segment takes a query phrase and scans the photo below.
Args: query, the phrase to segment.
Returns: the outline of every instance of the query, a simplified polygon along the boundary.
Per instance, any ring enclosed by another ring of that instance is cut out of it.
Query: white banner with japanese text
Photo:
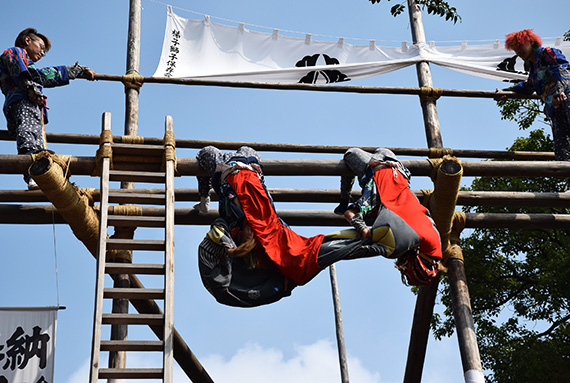
[[[203,20],[185,19],[175,14],[169,6],[161,57],[154,77],[197,78],[251,82],[300,83],[339,83],[383,74],[424,61],[472,75],[503,81],[515,82],[526,79],[527,73],[524,68],[524,62],[511,51],[506,50],[503,43],[473,45],[466,42],[455,46],[439,46],[429,43],[409,46],[405,43],[398,47],[377,46],[374,40],[365,45],[346,44],[342,38],[335,42],[316,41],[308,34],[303,38],[296,38],[280,35],[278,30],[268,33],[248,30],[243,23],[235,27],[212,22],[207,15]],[[558,40],[543,44],[561,49],[566,56],[570,58],[570,42]]]
[[[54,374],[54,360],[57,312],[57,308],[50,307],[46,308],[0,308],[0,383],[52,383]]]

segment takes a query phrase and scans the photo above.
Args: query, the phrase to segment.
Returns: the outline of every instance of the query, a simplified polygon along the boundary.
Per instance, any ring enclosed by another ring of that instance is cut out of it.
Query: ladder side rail
[[[97,383],[99,378],[100,358],[100,349],[102,322],[103,300],[104,283],[105,275],[106,251],[107,230],[108,208],[109,182],[110,158],[102,158],[100,186],[101,194],[100,211],[99,234],[98,242],[97,263],[96,291],[93,328],[92,351],[90,373],[90,383]],[[110,113],[106,112],[103,114],[102,127],[103,130],[111,130],[110,123]]]

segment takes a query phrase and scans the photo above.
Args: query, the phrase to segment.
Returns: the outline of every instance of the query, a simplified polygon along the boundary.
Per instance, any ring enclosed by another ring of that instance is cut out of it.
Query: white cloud
[[[295,348],[295,354],[289,359],[285,358],[282,351],[275,348],[264,348],[258,344],[254,343],[247,344],[228,359],[219,354],[215,354],[201,358],[200,362],[216,383],[312,383],[340,381],[340,373],[337,349],[330,341],[321,340],[309,345],[303,345]],[[381,383],[379,372],[369,371],[363,367],[359,359],[348,356],[348,365],[350,381],[357,383]],[[82,383],[88,380],[89,372],[89,361],[87,360],[77,371],[70,376],[68,383]],[[136,355],[128,360],[129,365],[145,366],[153,358]],[[174,381],[179,383],[188,382],[188,379],[175,362]],[[128,380],[132,383],[136,381]]]
[[[212,355],[203,359],[202,363],[216,383],[264,383],[268,382],[277,383],[308,383],[340,381],[340,373],[337,349],[330,341],[321,340],[311,345],[305,345],[296,347],[294,356],[289,359],[285,359],[281,351],[274,348],[265,349],[254,343],[248,344],[237,351],[235,355],[228,359],[224,359],[221,355]],[[357,358],[351,358],[349,355],[348,360],[349,377],[352,382],[365,383],[380,383],[380,373],[366,370]]]

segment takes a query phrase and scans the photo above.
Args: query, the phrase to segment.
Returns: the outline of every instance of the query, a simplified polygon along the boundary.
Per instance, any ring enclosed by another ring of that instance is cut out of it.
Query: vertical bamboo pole
[[[463,260],[451,258],[448,262],[448,276],[455,320],[458,340],[461,356],[465,382],[472,383],[485,383],[475,331],[470,302],[467,282]]]
[[[424,364],[430,325],[439,282],[437,277],[430,285],[420,288],[416,303],[409,346],[407,364],[403,383],[420,383]],[[482,370],[478,350],[477,342],[471,327],[465,325],[473,322],[470,310],[468,312],[462,311],[460,317],[462,321],[461,323],[456,319],[460,350],[465,374],[464,379],[471,381],[472,377],[469,373],[476,372],[477,380],[473,381],[479,383],[483,373],[477,374]],[[454,308],[458,307],[470,301],[465,276],[463,261],[452,260],[448,271],[451,288],[451,296]],[[435,100],[421,100],[428,147],[443,147]],[[410,22],[414,44],[426,43],[420,7],[415,0],[408,0]],[[426,61],[416,64],[419,86],[433,87],[429,65]],[[449,238],[446,243],[449,245]]]
[[[129,24],[128,33],[127,56],[127,61],[126,74],[139,74],[140,54],[140,40],[141,18],[141,0],[130,0]],[[126,97],[125,118],[125,135],[137,135],[138,127],[139,89],[127,88],[125,90]]]
[[[437,277],[430,285],[420,288],[416,303],[413,320],[404,379],[404,383],[419,383],[421,379],[429,334],[429,328],[434,306],[439,282]],[[428,147],[443,147],[435,101],[421,100],[427,141]],[[420,7],[415,0],[408,0],[408,7],[413,43],[418,44],[426,42]],[[431,71],[427,62],[421,62],[416,65],[419,86],[433,86]]]
[[[349,383],[348,367],[346,355],[344,337],[343,333],[342,318],[339,293],[336,275],[336,269],[333,263],[329,268],[334,309],[335,313],[335,320],[337,343],[341,376],[341,383]]]
[[[437,114],[436,103],[434,100],[421,100],[420,98],[424,118],[424,122],[428,147],[443,147],[438,116]],[[408,0],[409,15],[413,41],[414,44],[425,44],[426,40],[425,35],[420,7],[415,0]],[[428,63],[424,61],[416,64],[419,87],[432,87],[433,85],[430,68]]]

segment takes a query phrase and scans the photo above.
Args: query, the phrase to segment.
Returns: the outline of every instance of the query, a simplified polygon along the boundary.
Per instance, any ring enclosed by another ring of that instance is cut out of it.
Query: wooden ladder
[[[174,181],[175,163],[171,116],[166,116],[164,145],[132,144],[114,144],[110,132],[110,113],[104,113],[102,131],[106,130],[111,139],[105,142],[103,133],[100,150],[104,153],[112,152],[110,156],[101,155],[101,181],[100,224],[97,261],[97,273],[90,383],[96,383],[100,379],[156,379],[168,383],[172,383],[173,347],[174,238]],[[142,352],[162,352],[162,365],[155,368],[100,368],[101,352]],[[102,340],[102,325],[145,325],[162,327],[163,340]],[[162,314],[132,314],[104,313],[104,299],[153,300],[163,300]],[[163,276],[164,288],[147,288],[133,287],[127,288],[105,287],[106,275],[129,274],[131,278],[138,279],[137,275],[151,274]],[[121,227],[142,227],[164,229],[164,239],[135,239],[109,238],[108,226]],[[164,184],[164,194],[152,194],[142,189],[121,189],[110,192],[109,181]],[[111,213],[118,204],[152,205],[146,208],[152,215],[119,215]],[[106,262],[109,252],[119,250],[132,251],[133,263]],[[155,263],[135,263],[135,257],[140,251],[151,256],[161,253]],[[166,155],[169,150],[171,156]]]

